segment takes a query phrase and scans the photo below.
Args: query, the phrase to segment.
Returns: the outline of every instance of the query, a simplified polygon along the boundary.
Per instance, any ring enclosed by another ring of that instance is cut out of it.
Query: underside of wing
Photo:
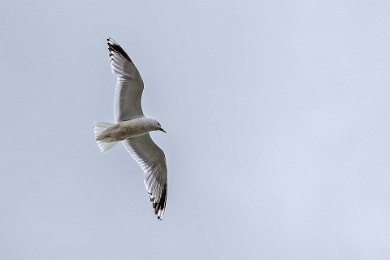
[[[130,58],[120,45],[116,43],[113,39],[109,38],[107,42],[109,52],[110,62],[113,73],[117,75],[117,80],[115,94],[115,118],[117,122],[128,120],[135,118],[142,117],[143,113],[141,103],[142,94],[144,85],[139,72]]]
[[[165,156],[163,151],[154,143],[149,134],[147,134],[142,136],[133,138],[126,139],[124,142],[126,148],[141,167],[145,173],[145,181],[144,179],[145,186],[149,194],[155,213],[160,220],[162,217],[166,207],[167,195],[167,169]]]

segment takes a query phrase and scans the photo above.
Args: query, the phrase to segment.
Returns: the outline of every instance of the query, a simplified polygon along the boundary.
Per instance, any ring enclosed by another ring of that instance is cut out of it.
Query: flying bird
[[[154,131],[165,131],[159,122],[144,115],[141,105],[141,100],[144,84],[140,74],[133,62],[123,48],[112,39],[110,37],[107,42],[111,67],[113,72],[117,77],[115,93],[115,123],[94,122],[94,128],[95,138],[99,148],[105,155],[116,143],[121,141],[129,153],[140,166],[145,174],[144,182],[155,212],[157,218],[161,220],[166,207],[167,195],[167,168],[165,155],[161,148],[157,146],[151,138],[149,132]]]

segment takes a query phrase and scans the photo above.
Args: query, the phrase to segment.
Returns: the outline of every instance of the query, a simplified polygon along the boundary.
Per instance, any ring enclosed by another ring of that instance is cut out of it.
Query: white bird
[[[167,195],[167,169],[165,155],[163,151],[154,143],[149,134],[150,131],[161,131],[165,132],[158,121],[144,116],[141,105],[141,100],[144,84],[139,72],[130,58],[124,50],[110,37],[107,41],[111,66],[113,73],[117,75],[117,80],[115,94],[115,117],[116,123],[112,124],[111,123],[95,122],[94,127],[95,136],[98,146],[104,154],[119,141],[121,141],[130,154],[141,167],[145,173],[145,178],[144,182],[154,209],[156,216],[161,220],[166,207]]]

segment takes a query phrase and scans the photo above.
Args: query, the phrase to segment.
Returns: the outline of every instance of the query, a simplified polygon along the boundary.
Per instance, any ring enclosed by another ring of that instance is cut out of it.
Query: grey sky
[[[320,1],[55,1],[2,1],[0,12],[0,70],[2,82],[0,90],[0,115],[2,119],[0,178],[0,259],[348,259],[390,259],[390,128],[389,117],[390,51],[390,1]],[[168,134],[153,133],[154,140],[164,149],[168,159],[169,183],[167,210],[163,222],[156,221],[143,184],[143,172],[122,147],[116,147],[105,156],[101,154],[94,140],[92,121],[113,121],[113,97],[115,80],[109,65],[105,39],[110,36],[123,46],[140,70],[146,85],[143,98],[144,113],[161,121]]]

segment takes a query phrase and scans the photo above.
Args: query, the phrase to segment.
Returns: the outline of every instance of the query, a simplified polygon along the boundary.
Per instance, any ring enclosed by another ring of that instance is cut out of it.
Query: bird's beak
[[[165,133],[167,132],[162,128],[160,126],[159,130]]]

